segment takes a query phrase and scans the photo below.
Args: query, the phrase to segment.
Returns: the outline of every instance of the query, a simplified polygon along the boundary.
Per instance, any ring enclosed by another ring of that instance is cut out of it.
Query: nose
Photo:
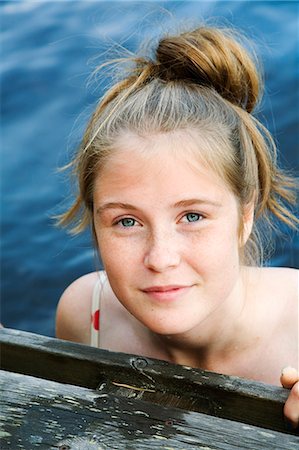
[[[173,236],[171,233],[156,233],[155,236],[151,236],[148,243],[148,247],[145,254],[144,259],[144,265],[149,269],[153,271],[161,273],[171,268],[177,267],[180,264],[181,258],[178,246],[178,237]]]

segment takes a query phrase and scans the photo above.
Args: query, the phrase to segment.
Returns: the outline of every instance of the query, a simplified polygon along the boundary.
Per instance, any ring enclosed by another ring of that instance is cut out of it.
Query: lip
[[[153,299],[166,302],[167,301],[172,301],[177,300],[191,288],[193,286],[187,285],[167,285],[163,286],[152,286],[141,290]]]

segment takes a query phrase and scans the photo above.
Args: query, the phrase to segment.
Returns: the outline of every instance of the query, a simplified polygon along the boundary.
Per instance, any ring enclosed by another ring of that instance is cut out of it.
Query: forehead
[[[227,186],[214,170],[207,164],[201,154],[200,149],[207,145],[204,138],[184,129],[170,133],[160,133],[143,136],[127,132],[121,135],[114,143],[114,147],[110,156],[96,177],[94,193],[96,198],[123,192],[138,195],[157,197],[164,195],[170,197],[174,197],[182,191],[189,190],[190,195],[195,195],[197,190],[208,191],[211,197],[221,194],[227,190]]]
[[[149,165],[154,161],[163,160],[164,163],[173,159],[187,162],[193,169],[203,168],[214,171],[219,177],[225,179],[222,160],[227,159],[226,155],[223,159],[223,154],[230,154],[225,149],[228,145],[225,131],[221,134],[221,139],[219,139],[219,134],[209,130],[200,131],[193,128],[177,129],[170,132],[163,132],[149,133],[141,135],[130,131],[123,131],[114,141],[110,154],[106,159],[102,167],[101,173],[104,169],[128,164],[129,156],[132,152],[136,152],[136,159],[147,161]]]
[[[151,158],[160,155],[164,152],[168,152],[167,156],[191,158],[191,153],[193,153],[193,158],[200,153],[200,148],[203,148],[206,144],[206,137],[192,129],[180,129],[169,132],[148,133],[143,135],[128,131],[124,132],[115,140],[114,145],[115,150],[119,150],[124,152],[129,150],[136,149],[144,155],[142,156]]]

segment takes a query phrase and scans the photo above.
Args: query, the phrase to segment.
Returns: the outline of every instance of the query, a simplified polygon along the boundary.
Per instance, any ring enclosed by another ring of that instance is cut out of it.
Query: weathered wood
[[[182,449],[223,450],[239,449],[256,450],[299,450],[299,437],[244,424],[195,412],[190,412],[175,408],[165,407],[136,399],[131,399],[77,386],[64,384],[8,372],[0,372],[2,405],[1,411],[2,419],[2,450],[33,450],[37,448],[41,450],[62,449],[76,450],[125,449]]]
[[[55,381],[94,389],[100,387],[104,393],[125,397],[129,396],[164,405],[207,414],[284,432],[286,431],[283,416],[283,405],[288,395],[288,390],[235,377],[226,376],[156,360],[120,353],[115,353],[65,341],[15,330],[3,329],[0,332],[0,340],[2,352],[1,365],[3,369]]]

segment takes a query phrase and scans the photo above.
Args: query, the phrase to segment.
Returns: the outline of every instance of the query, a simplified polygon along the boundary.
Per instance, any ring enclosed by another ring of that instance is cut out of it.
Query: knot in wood
[[[146,368],[148,364],[147,360],[143,358],[136,358],[132,360],[132,363],[131,363],[134,368],[138,370]]]
[[[173,426],[174,423],[172,419],[168,419],[165,421],[165,425],[169,426]]]

